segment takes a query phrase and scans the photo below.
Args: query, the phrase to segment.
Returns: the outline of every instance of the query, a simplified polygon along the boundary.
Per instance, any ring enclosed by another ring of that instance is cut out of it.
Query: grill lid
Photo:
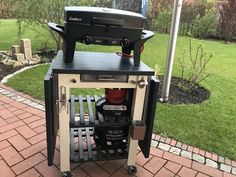
[[[64,16],[65,23],[82,24],[92,25],[94,24],[98,25],[117,26],[131,28],[143,28],[143,23],[146,18],[140,14],[128,11],[121,10],[108,8],[94,7],[74,6],[69,6],[65,7],[65,18]]]

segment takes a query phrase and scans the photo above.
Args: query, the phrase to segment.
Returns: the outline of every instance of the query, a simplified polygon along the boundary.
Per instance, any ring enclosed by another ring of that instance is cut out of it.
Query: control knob
[[[121,42],[121,46],[124,47],[128,47],[130,43],[130,41],[126,38],[124,38]]]
[[[84,43],[87,45],[91,44],[93,40],[94,39],[90,36],[85,36],[83,40],[83,44]]]

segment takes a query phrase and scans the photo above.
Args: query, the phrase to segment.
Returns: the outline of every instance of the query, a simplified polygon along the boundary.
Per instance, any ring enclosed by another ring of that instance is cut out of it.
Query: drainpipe
[[[147,0],[142,0],[142,15],[145,16],[146,16],[147,4]]]
[[[183,0],[175,0],[174,2],[174,6],[172,18],[171,30],[170,33],[168,50],[167,55],[166,66],[164,78],[162,93],[160,102],[161,101],[163,102],[167,102],[169,97],[169,92],[170,88],[171,78],[173,67],[174,57],[175,53],[176,45],[177,38],[179,25],[181,12],[182,8],[182,4]]]
[[[113,8],[116,8],[116,0],[113,0]]]

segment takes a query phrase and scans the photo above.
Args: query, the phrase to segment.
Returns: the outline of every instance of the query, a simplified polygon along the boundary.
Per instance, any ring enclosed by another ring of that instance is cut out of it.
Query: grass
[[[192,105],[193,104],[183,105],[158,104],[156,113],[154,131],[161,134],[178,140],[184,143],[192,145],[218,154],[236,160],[236,111],[235,107],[236,103],[236,51],[235,53],[236,45],[234,44],[227,44],[227,45],[220,41],[195,40],[193,42],[193,46],[200,44],[206,49],[208,53],[213,53],[214,56],[209,65],[208,71],[212,75],[201,83],[203,86],[210,90],[211,94],[210,99],[200,104]],[[39,99],[43,99],[43,79],[49,65],[44,65],[24,72],[16,76],[9,80],[8,85],[20,91],[30,94]],[[142,56],[142,60],[151,67],[154,67],[157,63],[161,68],[161,74],[163,74],[164,70],[168,41],[168,35],[158,34],[145,45],[145,50]],[[176,57],[181,56],[182,52],[188,48],[188,37],[179,37],[177,42]],[[79,50],[103,51],[112,52],[117,50],[117,48],[111,47],[106,48],[99,46],[85,46],[79,45]],[[180,68],[176,59],[175,61],[173,75],[178,76],[180,75]],[[3,30],[1,25],[0,30],[8,31],[5,25]],[[33,43],[33,48],[37,48],[38,43]],[[86,93],[90,92],[90,90],[82,90]],[[0,47],[5,45],[1,42]],[[12,41],[8,41],[9,45]]]

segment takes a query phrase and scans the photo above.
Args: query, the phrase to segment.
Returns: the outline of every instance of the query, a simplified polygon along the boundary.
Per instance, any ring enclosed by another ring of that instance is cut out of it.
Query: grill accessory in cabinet
[[[77,41],[88,45],[91,44],[104,45],[121,46],[124,56],[129,56],[133,50],[134,52],[134,65],[137,66],[140,64],[140,56],[144,43],[149,39],[154,36],[154,33],[150,31],[144,30],[144,25],[146,18],[140,14],[132,12],[121,10],[105,8],[93,7],[65,7],[64,14],[64,27],[54,23],[48,23],[50,28],[58,33],[62,36],[63,40],[63,58],[66,63],[71,63],[74,58],[74,54],[76,43]]]

